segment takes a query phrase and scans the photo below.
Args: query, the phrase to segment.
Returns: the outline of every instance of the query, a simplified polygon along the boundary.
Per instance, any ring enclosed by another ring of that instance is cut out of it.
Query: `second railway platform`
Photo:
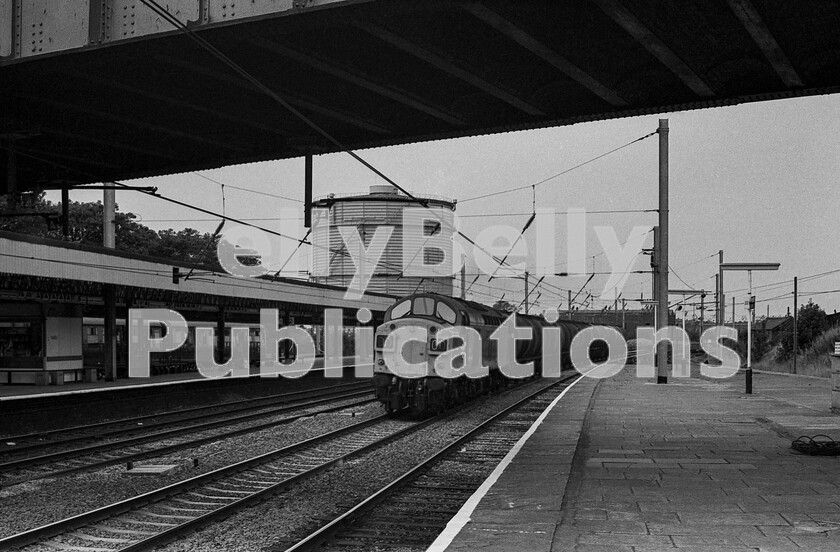
[[[40,398],[79,395],[135,389],[154,388],[162,388],[177,385],[194,383],[199,384],[211,381],[228,381],[241,378],[206,378],[198,371],[180,373],[155,375],[145,378],[121,378],[114,381],[99,380],[94,382],[82,382],[70,383],[59,386],[38,386],[21,384],[17,385],[0,385],[0,402],[27,400]],[[317,357],[313,363],[312,372],[316,373],[323,368],[323,357]],[[355,367],[355,360],[352,356],[343,358],[344,368]],[[254,373],[248,378],[260,378],[259,373]]]
[[[583,378],[535,425],[450,523],[429,551],[594,551],[643,552],[670,550],[703,551],[834,551],[840,549],[840,471],[837,457],[802,455],[791,448],[792,440],[802,435],[826,434],[840,440],[840,417],[830,412],[830,380],[757,373],[755,395],[744,395],[743,373],[725,381],[693,378],[671,379],[666,386],[635,378],[635,370],[625,369],[619,377],[600,381]]]
[[[111,382],[105,381],[70,383],[60,386],[0,385],[0,436],[51,430],[69,426],[78,426],[126,417],[164,412],[189,407],[206,406],[330,386],[355,381],[355,357],[344,357],[342,378],[325,378],[322,373],[323,359],[317,359],[309,373],[299,378],[260,377],[252,367],[252,377],[205,378],[198,372],[158,375],[147,378],[126,378]]]

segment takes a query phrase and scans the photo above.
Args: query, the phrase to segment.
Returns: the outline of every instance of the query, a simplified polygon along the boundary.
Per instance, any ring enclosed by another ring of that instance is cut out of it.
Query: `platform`
[[[826,434],[840,440],[840,416],[830,413],[830,380],[754,373],[754,394],[745,396],[743,372],[730,380],[670,379],[668,385],[655,385],[649,380],[637,379],[632,366],[617,377],[599,382],[582,378],[550,411],[528,439],[502,463],[428,550],[439,551],[617,551],[648,552],[668,550],[703,551],[835,551],[840,549],[840,457],[804,456],[790,449],[791,441],[801,435]]]
[[[169,374],[152,376],[148,378],[123,378],[116,381],[76,382],[69,383],[59,386],[41,386],[21,384],[12,385],[0,384],[0,402],[47,397],[54,397],[92,393],[99,393],[105,391],[115,391],[169,386],[188,383],[197,383],[206,382],[211,378],[206,378],[196,371],[187,373]],[[314,360],[312,371],[323,370],[323,358],[319,357]],[[350,356],[343,359],[345,368],[355,366],[355,358]],[[251,368],[254,373],[251,377],[260,377],[257,373],[258,368]]]
[[[203,407],[345,384],[355,380],[355,357],[344,357],[344,370],[341,378],[326,378],[323,374],[323,361],[318,358],[309,373],[299,378],[259,376],[257,368],[252,368],[252,377],[206,378],[195,372],[138,378],[121,379],[115,382],[70,383],[60,386],[0,385],[0,436],[17,435],[91,424],[116,419],[150,415],[196,407]]]

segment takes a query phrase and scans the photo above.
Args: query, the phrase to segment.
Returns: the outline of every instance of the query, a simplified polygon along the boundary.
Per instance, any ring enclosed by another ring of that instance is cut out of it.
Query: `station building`
[[[357,310],[365,308],[372,312],[371,324],[377,324],[396,297],[379,293],[367,293],[361,298],[347,298],[344,288],[285,278],[242,278],[200,267],[189,277],[195,266],[96,246],[85,245],[0,231],[0,384],[55,384],[96,379],[98,370],[102,368],[107,333],[103,320],[106,316],[108,297],[112,296],[115,315],[113,334],[114,364],[125,369],[127,350],[125,324],[130,308],[171,309],[182,315],[192,328],[200,326],[214,328],[218,351],[225,351],[231,326],[258,326],[260,309],[276,309],[281,325],[322,325],[325,308],[341,309],[346,324],[355,324]],[[159,353],[157,360],[164,369],[188,361],[190,343],[171,355]],[[150,338],[160,337],[160,328],[150,327]]]

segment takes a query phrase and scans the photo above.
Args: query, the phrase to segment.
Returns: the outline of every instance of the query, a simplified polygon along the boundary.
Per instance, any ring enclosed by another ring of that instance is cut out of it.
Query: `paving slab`
[[[617,551],[805,551],[840,550],[840,458],[801,455],[789,447],[796,436],[823,433],[840,440],[840,417],[830,412],[830,380],[754,373],[754,394],[745,395],[743,372],[728,380],[701,379],[694,368],[691,378],[671,379],[663,386],[636,377],[633,367],[608,380],[582,380],[556,405],[533,435],[538,446],[524,446],[476,508],[469,513],[469,522],[428,550]],[[556,483],[557,473],[567,474],[563,486]]]

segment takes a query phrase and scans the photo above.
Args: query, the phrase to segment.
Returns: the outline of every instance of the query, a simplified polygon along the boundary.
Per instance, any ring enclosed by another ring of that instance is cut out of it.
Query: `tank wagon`
[[[398,301],[386,311],[383,324],[376,329],[374,356],[374,385],[377,398],[390,413],[407,408],[418,414],[440,412],[451,406],[483,393],[491,392],[508,383],[508,379],[499,369],[496,341],[489,337],[510,315],[479,303],[437,294],[420,293],[407,296]],[[456,343],[438,342],[436,335],[441,329],[450,326],[464,326],[474,328],[482,338],[482,364],[490,369],[487,377],[473,378],[462,376],[455,378],[443,378],[435,370],[435,360],[443,351],[463,345],[457,337]],[[561,328],[562,341],[561,362],[564,369],[570,367],[569,346],[574,336],[590,324],[568,320],[559,320],[555,323],[550,323],[540,316],[516,314],[515,322],[518,327],[530,327],[532,338],[528,340],[517,340],[516,358],[519,363],[534,362],[535,375],[540,375],[542,366],[542,328],[549,326]],[[405,362],[425,364],[425,374],[410,378],[397,376],[388,365],[384,349],[389,334],[399,327],[414,327],[420,336],[425,328],[426,342],[417,340],[408,341],[402,348],[401,354]],[[590,349],[590,357],[594,360],[605,358],[607,351],[604,343],[596,341]]]

